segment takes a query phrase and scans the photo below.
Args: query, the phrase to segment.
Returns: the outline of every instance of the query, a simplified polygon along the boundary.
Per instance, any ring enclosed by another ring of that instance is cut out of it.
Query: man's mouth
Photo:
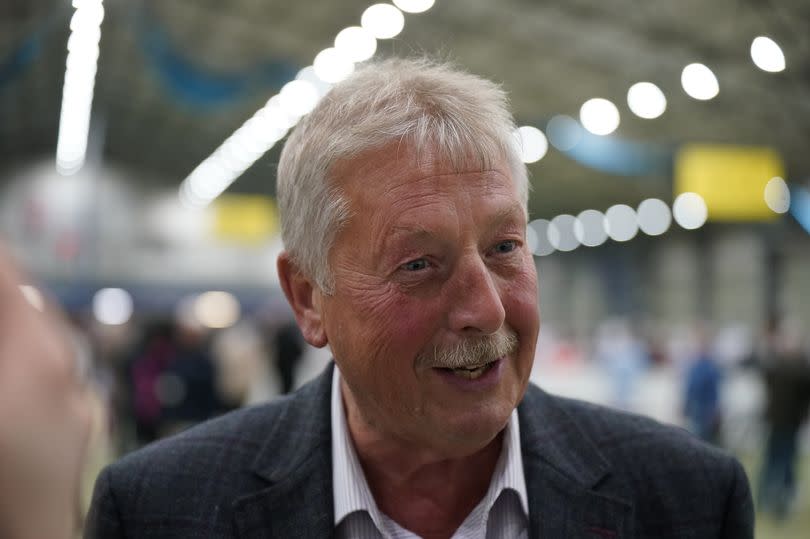
[[[496,359],[483,364],[472,366],[457,368],[441,368],[441,370],[452,373],[456,376],[469,380],[475,380],[483,375],[497,363],[498,359]]]

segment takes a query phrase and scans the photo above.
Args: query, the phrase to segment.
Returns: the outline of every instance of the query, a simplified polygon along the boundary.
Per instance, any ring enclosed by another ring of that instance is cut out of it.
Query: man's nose
[[[468,335],[489,335],[495,333],[503,326],[505,319],[505,311],[498,287],[493,275],[479,253],[464,258],[454,274],[454,292],[451,296],[451,304],[449,310],[449,321],[451,330]]]

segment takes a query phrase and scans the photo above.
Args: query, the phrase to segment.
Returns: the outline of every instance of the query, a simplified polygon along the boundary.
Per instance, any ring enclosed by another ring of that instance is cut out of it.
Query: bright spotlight
[[[317,76],[324,81],[328,83],[336,83],[346,78],[354,71],[354,63],[351,61],[338,50],[330,47],[320,52],[315,58],[313,62],[313,68]]]
[[[384,4],[380,3],[371,6],[365,10],[361,17],[361,26],[367,30],[378,39],[389,39],[398,35],[402,30],[404,26],[404,17],[401,11],[391,4]]]
[[[434,4],[435,0],[393,0],[393,2],[401,11],[409,13],[421,13],[431,8]]]
[[[672,220],[670,208],[666,203],[658,199],[651,198],[643,201],[639,206],[637,211],[639,228],[647,235],[654,236],[662,234],[669,229]]]
[[[103,324],[110,325],[119,325],[128,321],[133,313],[133,301],[131,296],[126,290],[119,288],[107,288],[97,291],[93,298],[92,303],[93,314],[97,320]]]
[[[633,113],[642,118],[647,119],[653,119],[662,115],[666,109],[667,101],[662,91],[655,84],[648,82],[640,82],[633,85],[629,90],[627,96],[627,100],[628,106]]]
[[[765,71],[770,72],[782,72],[785,68],[785,59],[783,51],[776,42],[769,38],[764,36],[759,36],[754,39],[751,45],[750,51],[751,57],[756,66]]]
[[[340,53],[353,62],[362,62],[372,57],[376,51],[377,45],[377,39],[367,29],[357,26],[353,26],[344,29],[338,33],[335,39],[335,47]]]
[[[608,209],[605,214],[605,228],[609,236],[614,240],[620,242],[628,241],[636,236],[639,230],[638,219],[635,211],[629,206],[622,204],[617,204]]]
[[[584,128],[596,135],[606,135],[612,133],[619,126],[620,120],[619,112],[617,108],[611,101],[601,98],[592,98],[584,103],[580,110],[580,120]]]
[[[548,142],[544,134],[538,129],[532,126],[522,126],[516,130],[515,135],[518,142],[518,148],[521,155],[521,158],[524,163],[533,163],[543,158],[547,152],[548,146]]]
[[[673,217],[678,224],[685,229],[692,230],[699,228],[705,224],[708,216],[708,210],[705,201],[699,194],[692,192],[686,192],[679,195],[675,200],[673,204]]]
[[[705,65],[698,63],[694,63],[686,66],[682,71],[681,80],[682,86],[685,92],[691,97],[698,100],[709,100],[715,97],[719,92],[719,86],[717,78],[711,70]]]

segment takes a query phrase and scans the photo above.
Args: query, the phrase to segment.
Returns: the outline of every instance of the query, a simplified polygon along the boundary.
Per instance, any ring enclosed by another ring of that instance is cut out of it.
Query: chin
[[[490,443],[507,426],[513,407],[504,404],[491,406],[484,410],[471,410],[443,421],[444,426],[438,431],[442,433],[441,439],[446,441],[450,449],[456,449],[460,456],[465,456],[480,450]]]

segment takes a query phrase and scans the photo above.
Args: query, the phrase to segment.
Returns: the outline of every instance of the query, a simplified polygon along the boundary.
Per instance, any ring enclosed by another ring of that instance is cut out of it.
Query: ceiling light
[[[334,41],[335,47],[344,57],[354,62],[362,62],[372,57],[376,51],[377,45],[377,39],[367,29],[357,26],[353,26],[344,29],[338,33]]]
[[[776,42],[767,37],[759,36],[754,39],[751,45],[750,51],[751,57],[756,66],[765,71],[770,72],[779,72],[785,70],[785,59],[783,51]]]
[[[638,116],[645,119],[651,119],[659,117],[664,113],[667,103],[666,98],[661,90],[655,84],[648,82],[640,82],[633,85],[629,90],[627,96],[627,102],[631,111]]]
[[[315,73],[319,78],[328,83],[336,83],[348,77],[354,70],[354,63],[335,48],[327,48],[320,52],[315,58],[313,62],[313,68]]]
[[[285,84],[282,88],[279,94],[279,98],[281,106],[298,116],[302,116],[310,112],[315,106],[320,98],[317,89],[309,82],[302,80],[294,80]]]
[[[97,320],[103,324],[110,325],[119,325],[128,321],[133,313],[133,301],[131,296],[127,291],[120,288],[107,288],[97,291],[93,298],[92,303],[93,314]]]
[[[580,120],[583,126],[592,133],[598,135],[606,135],[612,133],[618,126],[620,122],[619,112],[615,105],[607,99],[599,98],[592,98],[584,103],[580,110]]]
[[[764,196],[766,203],[770,209],[776,213],[783,214],[787,212],[790,208],[791,200],[790,191],[785,181],[779,177],[773,177],[766,185],[764,192]]]
[[[521,158],[524,163],[533,163],[543,158],[547,152],[548,146],[548,142],[544,134],[538,129],[532,126],[522,126],[516,130],[515,135],[518,142],[518,148],[521,155]]]
[[[362,15],[361,20],[361,26],[367,30],[378,39],[388,39],[397,36],[402,30],[404,26],[404,17],[401,11],[391,4],[375,4],[366,9]]]
[[[608,237],[605,227],[605,216],[600,211],[589,209],[580,213],[577,217],[576,223],[574,225],[574,232],[578,240],[584,245],[590,247],[595,247],[604,243]]]
[[[545,256],[555,252],[555,247],[549,242],[548,233],[550,222],[544,219],[536,219],[529,223],[528,227],[534,231],[536,240],[532,250],[533,254],[537,256]]]
[[[393,0],[393,3],[402,11],[410,13],[419,13],[429,10],[434,4],[436,0]]]
[[[656,236],[664,233],[669,229],[672,220],[670,208],[666,203],[658,199],[651,198],[643,201],[639,206],[637,211],[639,228],[647,235]]]
[[[64,175],[74,174],[83,166],[86,154],[93,95],[99,50],[100,28],[104,15],[102,0],[86,0],[72,3],[76,9],[71,19],[70,26],[71,32],[67,44],[67,53],[60,118],[58,132],[56,156],[56,167],[58,172]]]
[[[708,210],[705,201],[699,194],[692,192],[686,192],[681,194],[674,200],[672,213],[675,220],[682,228],[689,230],[693,230],[699,228],[705,224],[708,216]]]
[[[630,240],[636,236],[639,228],[637,215],[631,207],[623,204],[617,204],[608,209],[605,214],[605,228],[608,234],[613,240],[621,242]]]
[[[580,141],[582,137],[582,129],[579,123],[572,117],[565,115],[558,115],[551,118],[547,124],[546,131],[549,142],[556,148],[561,151],[565,151],[573,149]]]
[[[564,252],[571,251],[577,248],[580,244],[574,229],[576,220],[573,216],[564,214],[554,217],[548,227],[547,234],[549,241],[554,248]]]
[[[695,99],[702,100],[709,100],[715,97],[719,92],[719,85],[716,77],[712,71],[705,65],[698,63],[693,63],[685,67],[682,72],[681,81],[684,90],[687,94]]]

